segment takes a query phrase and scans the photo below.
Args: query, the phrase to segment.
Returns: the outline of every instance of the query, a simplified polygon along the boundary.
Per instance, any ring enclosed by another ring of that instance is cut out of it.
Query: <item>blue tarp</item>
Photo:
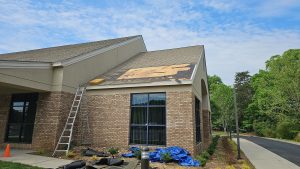
[[[130,158],[135,157],[135,154],[134,154],[136,151],[140,151],[140,148],[136,147],[131,147],[128,149],[132,152],[123,154],[121,155],[124,157]]]
[[[176,161],[182,166],[200,166],[200,162],[196,160],[192,160],[194,159],[190,156],[188,151],[182,148],[177,146],[172,146],[174,147],[161,148],[157,148],[154,152],[150,152],[149,155],[150,161],[155,162],[163,162],[162,155],[162,154],[169,153],[174,161]],[[121,156],[126,157],[134,157],[134,152],[141,150],[137,147],[131,147],[130,149],[131,153],[124,154]]]

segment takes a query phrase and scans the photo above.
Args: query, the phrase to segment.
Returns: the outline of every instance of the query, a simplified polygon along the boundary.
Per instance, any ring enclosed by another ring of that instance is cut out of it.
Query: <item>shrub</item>
[[[161,154],[163,162],[167,163],[172,161],[172,159],[171,154],[167,152],[168,153],[163,153]]]
[[[261,122],[255,121],[253,125],[253,128],[255,132],[258,136],[264,136],[265,131],[264,133],[264,131],[267,127],[268,129],[268,124],[265,122]]]
[[[272,129],[268,128],[265,128],[262,130],[263,136],[274,138],[276,137],[276,131]]]
[[[112,155],[113,159],[115,155],[119,153],[118,148],[113,148],[113,147],[108,150],[108,152]]]
[[[201,155],[203,158],[208,159],[210,158],[210,154],[206,151],[205,151],[201,153]]]
[[[300,131],[298,131],[298,132],[294,139],[295,141],[300,142]]]
[[[66,155],[68,158],[74,158],[76,155],[77,154],[73,151],[68,151]]]
[[[207,159],[200,155],[198,155],[197,157],[196,155],[196,160],[198,160],[199,161],[201,166],[204,167],[206,165]]]
[[[215,135],[217,136],[213,137],[212,142],[209,146],[207,150],[207,151],[211,156],[213,154],[215,150],[218,143],[218,139],[221,137],[219,135]]]
[[[134,154],[137,159],[141,160],[141,150],[137,150],[139,151],[135,151]]]
[[[289,120],[284,120],[286,121],[279,122],[277,125],[276,131],[277,135],[277,137],[285,139],[294,139],[297,134],[297,132],[295,132],[296,128],[296,124],[293,122]]]

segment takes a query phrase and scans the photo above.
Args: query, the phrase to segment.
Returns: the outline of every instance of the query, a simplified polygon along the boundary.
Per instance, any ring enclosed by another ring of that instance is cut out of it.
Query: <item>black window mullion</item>
[[[147,130],[146,139],[146,143],[148,146],[149,142],[149,94],[147,94],[147,117],[146,124],[147,128],[146,126]]]
[[[135,94],[131,94],[131,116],[133,112],[133,108],[145,108],[146,116],[146,120],[144,124],[132,124],[132,117],[131,118],[130,127],[130,137],[131,143],[136,144],[143,143],[141,144],[152,145],[165,145],[166,140],[166,118],[164,117],[164,121],[162,121],[163,124],[156,123],[152,124],[150,124],[150,110],[153,111],[152,109],[155,108],[160,108],[163,114],[161,115],[166,116],[166,109],[165,100],[163,100],[164,106],[163,104],[159,105],[150,105],[154,103],[153,102],[152,98],[150,98],[150,97],[152,93],[139,93]],[[144,137],[142,136],[138,136],[138,137],[146,139],[144,142],[141,139],[140,141],[136,140],[136,135],[134,135],[136,131],[135,127],[144,127]],[[143,105],[136,105],[137,101],[136,103],[135,95],[142,95],[140,94],[144,94],[145,99],[141,98],[138,98],[143,100],[146,102],[147,100],[147,103]],[[157,130],[160,134],[156,135],[152,133],[154,132],[156,133]],[[164,94],[165,96],[165,93],[158,93],[160,94]],[[156,140],[158,139],[164,139],[162,140]],[[164,99],[166,99],[165,97],[164,95]],[[150,104],[151,99],[152,101]],[[154,117],[151,118],[155,118],[155,115]],[[150,137],[151,132],[152,134]],[[151,122],[152,123],[156,121]],[[134,102],[132,101],[135,100]]]

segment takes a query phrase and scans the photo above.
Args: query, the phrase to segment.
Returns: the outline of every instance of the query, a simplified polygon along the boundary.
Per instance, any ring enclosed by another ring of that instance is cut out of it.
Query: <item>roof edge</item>
[[[198,60],[196,65],[195,66],[190,79],[191,79],[191,80],[193,83],[197,72],[202,59],[202,57],[204,53],[204,49],[205,51],[204,46],[205,45],[202,45],[202,49],[200,55],[199,60]]]
[[[52,65],[53,67],[68,66],[75,63],[79,62],[83,60],[88,59],[97,55],[108,51],[130,43],[137,40],[143,40],[142,35],[138,35],[138,36],[116,44],[105,47],[94,51],[92,51],[86,54],[81,55],[71,58],[56,62],[53,62]]]
[[[179,81],[173,80],[172,81],[156,82],[140,83],[126,84],[112,85],[108,84],[108,85],[93,86],[89,86],[85,89],[88,90],[94,90],[109,89],[124,88],[128,88],[145,87],[163,86],[187,85],[192,85],[192,81],[190,80],[183,80]]]
[[[41,62],[25,61],[14,61],[4,60],[0,60],[0,68],[31,68],[44,69],[48,69],[52,67],[51,63],[45,62]]]

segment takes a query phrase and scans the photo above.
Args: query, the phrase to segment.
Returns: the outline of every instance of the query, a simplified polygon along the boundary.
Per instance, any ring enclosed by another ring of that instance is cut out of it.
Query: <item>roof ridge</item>
[[[162,52],[161,51],[175,50],[188,48],[199,47],[204,47],[204,45],[190,45],[192,46],[187,46],[174,48],[162,49],[150,51],[144,52],[145,53]]]
[[[25,53],[35,51],[45,50],[49,49],[53,49],[65,47],[73,47],[83,45],[92,44],[106,41],[122,39],[129,38],[131,39],[142,35],[133,35],[135,36],[130,36],[117,38],[105,39],[104,40],[92,41],[81,43],[77,43],[64,45],[56,46],[41,48],[26,50],[14,52],[5,53],[1,53],[0,56],[3,55],[16,54],[21,53]],[[1,60],[1,56],[0,58]]]

